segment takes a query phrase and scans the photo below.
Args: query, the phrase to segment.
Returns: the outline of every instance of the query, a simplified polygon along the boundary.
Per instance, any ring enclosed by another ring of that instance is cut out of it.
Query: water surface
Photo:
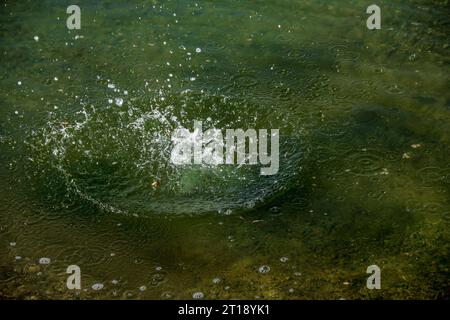
[[[82,29],[69,31],[65,25],[67,1],[2,1],[0,12],[0,85],[0,297],[5,298],[73,298],[190,299],[195,292],[204,292],[205,298],[290,299],[424,299],[449,298],[450,151],[449,34],[448,1],[377,1],[382,10],[382,30],[368,31],[365,1],[121,1],[81,1]],[[256,166],[176,167],[169,162],[171,130],[179,126],[192,128],[194,120],[201,120],[207,128],[278,128],[280,132],[280,171],[276,176],[261,177]],[[67,290],[65,269],[72,263],[81,267],[83,289],[79,292]],[[382,290],[366,289],[366,268],[374,263],[382,269]],[[38,264],[41,257],[51,258],[48,265]],[[103,283],[102,290],[93,290],[93,284]]]

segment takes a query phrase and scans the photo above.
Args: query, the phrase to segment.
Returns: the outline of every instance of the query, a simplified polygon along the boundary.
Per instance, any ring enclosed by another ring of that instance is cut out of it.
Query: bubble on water
[[[115,85],[112,83],[108,83],[107,87],[111,89],[115,89]]]
[[[139,290],[142,292],[146,290],[148,288],[144,285],[140,287],[139,286]]]
[[[102,290],[104,287],[105,286],[101,283],[96,283],[92,285],[92,289],[96,291]]]
[[[280,261],[284,263],[288,261],[290,259],[287,257],[282,257],[281,256]]]
[[[20,86],[23,84],[21,83],[23,82],[19,81],[16,83]]]
[[[217,284],[221,282],[221,279],[217,277],[215,278],[213,278],[212,281],[214,284]]]
[[[10,242],[10,246],[14,246],[12,247],[16,246],[16,242]]]
[[[258,273],[264,274],[268,273],[271,270],[269,266],[265,265],[264,265],[260,267],[259,267],[258,271],[260,272]]]
[[[116,285],[120,282],[118,280],[114,279],[110,282],[114,285]]]
[[[196,48],[196,53],[201,53],[202,51],[202,49],[200,48]]]
[[[23,258],[20,256],[15,256],[15,260],[20,260]]]
[[[47,265],[51,263],[51,259],[47,257],[43,257],[39,259],[39,264],[43,265]]]
[[[115,98],[115,104],[120,107],[121,106],[123,105],[123,99],[119,97],[117,98]]]
[[[39,41],[39,37],[38,36],[34,36],[33,40],[34,39],[37,43]]]
[[[204,293],[202,292],[196,292],[192,295],[193,299],[197,299],[197,300],[205,298],[204,297]]]
[[[366,149],[362,149],[360,150],[352,150],[347,153],[346,158],[346,162],[349,166],[346,172],[357,175],[365,176],[374,175],[380,174],[383,170],[383,164],[385,156],[387,156],[376,150]]]
[[[196,77],[190,77],[190,81],[195,81],[196,79]]]

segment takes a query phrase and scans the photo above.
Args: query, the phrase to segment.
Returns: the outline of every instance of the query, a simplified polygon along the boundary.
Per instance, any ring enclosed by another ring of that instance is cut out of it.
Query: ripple
[[[443,204],[434,202],[428,202],[430,203],[426,203],[423,205],[423,209],[427,212],[436,213],[440,211],[444,206]]]
[[[443,216],[444,221],[447,221],[445,222],[450,223],[450,211],[446,211],[448,212],[444,212],[442,216]]]
[[[350,44],[338,44],[330,47],[330,51],[336,58],[336,59],[345,61],[346,60],[355,61],[359,60],[360,56],[360,53],[354,50]]]
[[[376,150],[366,149],[359,150],[355,150],[349,151],[345,157],[347,165],[346,168],[347,172],[352,174],[364,176],[368,176],[381,174],[386,171],[384,171],[385,162],[384,157],[382,153]]]
[[[49,265],[51,261],[51,259],[46,257],[43,257],[39,259],[39,264],[44,265]]]
[[[346,136],[346,132],[348,132],[348,127],[351,123],[345,123],[337,121],[327,121],[324,125],[320,127],[319,132],[320,135],[332,138],[334,139],[343,138]]]
[[[427,183],[431,183],[441,181],[445,179],[446,177],[445,172],[441,168],[435,167],[426,167],[417,171],[417,174],[423,182]]]
[[[239,89],[248,89],[257,85],[258,84],[258,80],[255,75],[248,73],[243,72],[235,75],[232,75],[230,79],[228,84],[221,88],[221,91],[231,93],[231,92],[235,93],[236,91],[239,92]]]
[[[396,84],[395,84],[387,87],[385,91],[390,94],[399,95],[404,93],[404,89],[400,86]]]

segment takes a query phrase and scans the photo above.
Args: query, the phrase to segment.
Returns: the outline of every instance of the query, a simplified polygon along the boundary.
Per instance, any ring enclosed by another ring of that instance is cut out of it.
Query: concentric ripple
[[[359,150],[353,150],[348,152],[345,158],[348,167],[347,172],[357,175],[366,176],[377,175],[385,173],[387,169],[385,168],[386,156],[379,152],[375,150],[369,149],[363,149]]]

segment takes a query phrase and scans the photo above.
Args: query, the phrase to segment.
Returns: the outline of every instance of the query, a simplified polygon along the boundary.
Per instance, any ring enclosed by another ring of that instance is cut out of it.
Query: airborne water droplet
[[[122,106],[123,104],[123,99],[121,98],[115,98],[115,104],[118,106]]]

